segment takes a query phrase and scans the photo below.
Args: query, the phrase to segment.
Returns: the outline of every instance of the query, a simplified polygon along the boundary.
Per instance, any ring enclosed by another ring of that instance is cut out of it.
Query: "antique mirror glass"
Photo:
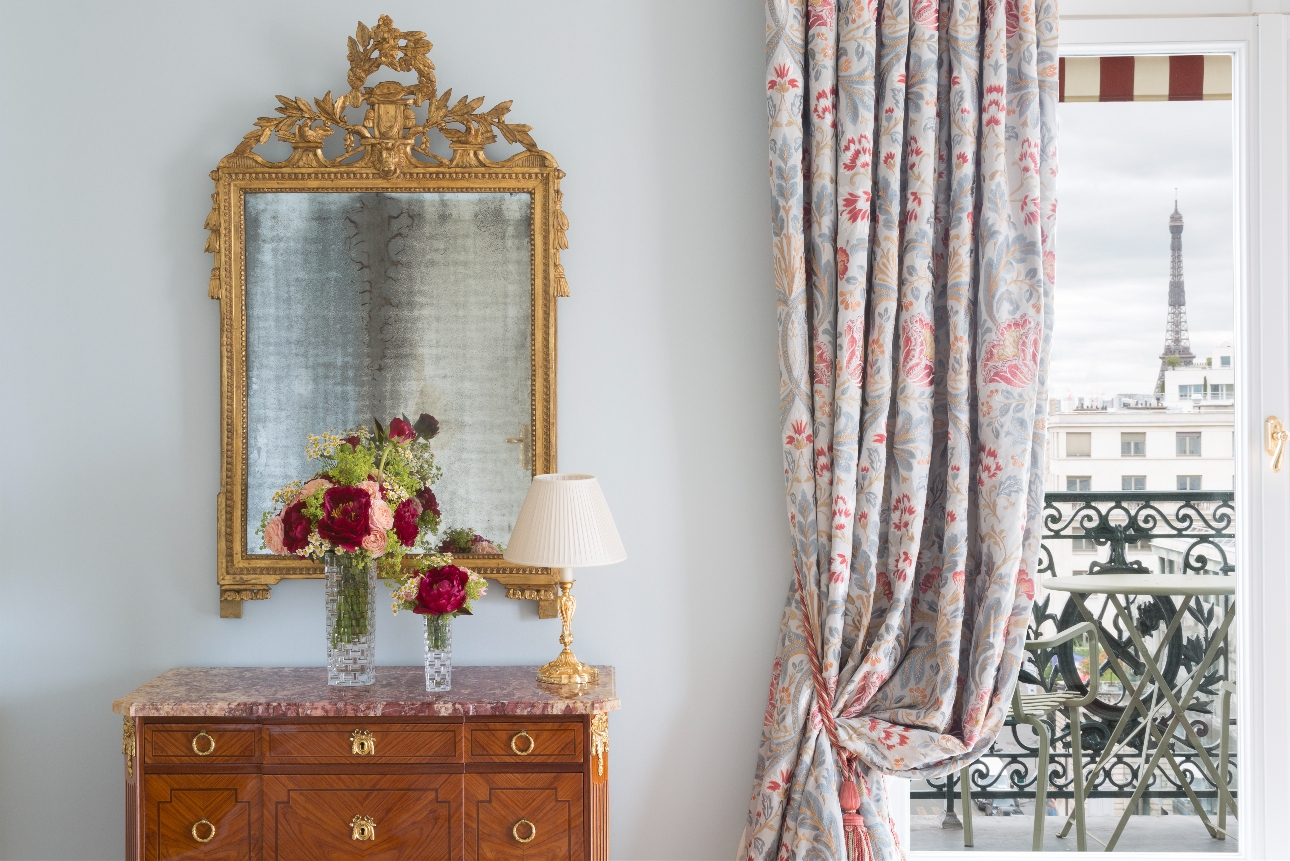
[[[508,122],[509,101],[484,110],[484,101],[439,92],[424,33],[398,30],[384,15],[373,29],[360,24],[349,44],[348,92],[311,99],[278,97],[277,116],[263,117],[216,169],[207,250],[215,255],[209,294],[221,303],[222,456],[218,553],[221,615],[240,616],[244,600],[264,600],[281,579],[321,577],[321,566],[294,555],[275,556],[264,549],[256,529],[277,488],[314,472],[303,451],[309,435],[429,412],[441,426],[432,443],[443,476],[435,483],[444,528],[470,528],[496,546],[505,546],[533,474],[555,472],[555,299],[568,293],[559,254],[567,246],[557,163],[533,141],[527,125]],[[457,559],[505,586],[507,596],[538,601],[540,615],[555,615],[551,571],[510,565],[497,553],[456,555]],[[503,140],[519,151],[499,161],[489,159],[484,147]],[[263,148],[275,138],[291,150],[281,161],[268,160]],[[415,83],[367,80],[383,69],[415,77]]]
[[[468,526],[497,545],[506,543],[532,476],[527,449],[531,407],[531,195],[515,193],[315,193],[259,192],[245,196],[248,469],[247,476],[246,553],[266,553],[256,529],[277,488],[313,470],[302,450],[308,433],[372,425],[372,419],[429,412],[441,420],[433,450],[445,473],[435,487],[447,526]]]

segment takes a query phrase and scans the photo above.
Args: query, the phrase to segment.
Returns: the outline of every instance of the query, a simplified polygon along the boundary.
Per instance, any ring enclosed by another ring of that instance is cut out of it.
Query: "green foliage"
[[[347,445],[337,446],[334,456],[336,463],[328,473],[331,479],[339,484],[352,486],[365,480],[376,471],[375,450],[367,446],[361,446],[356,449]]]
[[[315,525],[324,515],[323,504],[325,488],[317,488],[310,496],[305,499],[305,504],[303,512]]]
[[[471,553],[475,531],[470,527],[459,527],[447,530],[444,540],[448,543],[451,552],[464,553]]]

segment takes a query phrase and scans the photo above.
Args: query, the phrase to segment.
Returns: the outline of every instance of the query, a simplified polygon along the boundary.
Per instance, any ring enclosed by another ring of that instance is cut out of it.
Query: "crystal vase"
[[[330,553],[325,556],[327,629],[328,635],[328,684],[334,686],[353,686],[372,685],[375,680],[375,641],[376,563],[370,560],[358,561],[351,554]]]
[[[451,630],[452,614],[438,615],[430,614],[425,616],[426,624],[425,647],[426,691],[449,691],[451,687]]]

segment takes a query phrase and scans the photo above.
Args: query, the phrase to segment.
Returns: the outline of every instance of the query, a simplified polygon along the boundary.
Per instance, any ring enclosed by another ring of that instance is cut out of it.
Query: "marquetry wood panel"
[[[190,763],[197,764],[254,762],[257,758],[258,725],[181,723],[183,724],[144,724],[144,759],[151,763]],[[209,750],[208,754],[199,753]]]
[[[334,763],[357,764],[403,764],[460,762],[462,758],[462,726],[458,724],[407,724],[365,723],[360,720],[351,724],[271,724],[267,728],[266,764],[317,764]],[[365,730],[371,734],[375,749],[370,755],[358,755],[353,752],[352,734],[356,730]]]
[[[461,861],[463,844],[461,830],[462,774],[420,775],[264,775],[264,861],[376,859],[391,861]],[[374,824],[374,840],[354,840],[353,821],[356,816],[370,817]]]
[[[581,762],[584,758],[585,724],[581,722],[540,722],[506,721],[471,723],[466,724],[468,762],[512,762],[516,763],[567,762]]]
[[[148,775],[145,779],[144,803],[146,824],[143,857],[149,861],[248,861],[259,858],[260,804],[258,775]],[[199,825],[196,837],[192,830],[204,819],[213,829],[204,824]],[[199,838],[211,838],[203,844]]]
[[[491,773],[487,774],[467,774],[465,778],[466,826],[466,861],[585,861],[583,791],[584,775],[579,773],[534,773],[518,774]],[[516,835],[517,824],[519,838],[534,837],[528,842],[521,842]],[[520,824],[522,819],[532,824],[532,830],[526,825]]]

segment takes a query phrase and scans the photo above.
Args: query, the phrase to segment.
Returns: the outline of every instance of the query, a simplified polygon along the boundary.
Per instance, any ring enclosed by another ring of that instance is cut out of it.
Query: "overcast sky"
[[[1168,221],[1174,205],[1174,187],[1184,220],[1183,257],[1191,348],[1200,361],[1232,336],[1234,303],[1232,101],[1190,102],[1060,103],[1056,312],[1050,390],[1053,397],[1087,397],[1153,391],[1165,338],[1170,260]]]

